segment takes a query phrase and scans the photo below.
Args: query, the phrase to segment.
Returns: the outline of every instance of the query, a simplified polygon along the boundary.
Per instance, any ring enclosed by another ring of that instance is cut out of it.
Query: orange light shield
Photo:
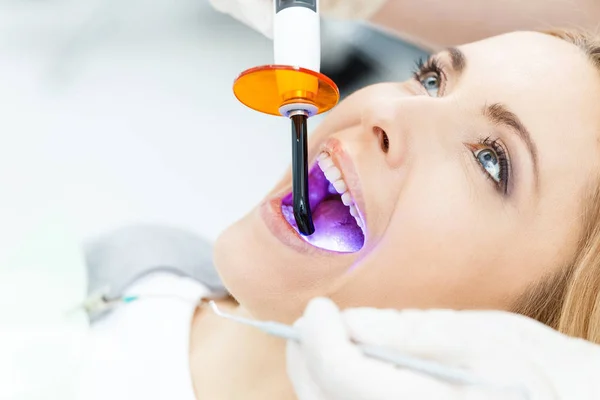
[[[331,79],[324,75],[304,68],[278,65],[267,65],[246,70],[235,80],[233,88],[236,98],[247,107],[266,114],[281,116],[283,109],[294,104],[305,104],[317,114],[328,111],[338,103],[340,95],[337,86]]]

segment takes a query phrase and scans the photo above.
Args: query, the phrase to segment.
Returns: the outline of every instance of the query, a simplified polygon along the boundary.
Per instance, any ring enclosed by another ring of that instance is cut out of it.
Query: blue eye
[[[440,93],[442,84],[445,77],[442,67],[436,57],[434,56],[425,61],[421,60],[417,61],[416,68],[413,74],[414,79],[424,88],[431,97],[439,97],[444,93]]]
[[[440,83],[441,80],[439,74],[435,73],[429,73],[420,79],[420,84],[427,90],[428,94],[432,97],[439,97]]]
[[[498,157],[495,152],[491,149],[482,149],[474,152],[475,156],[485,170],[495,182],[500,183],[501,179],[501,166]]]
[[[475,145],[468,145],[476,161],[481,167],[483,172],[494,184],[499,191],[504,194],[508,194],[508,184],[510,176],[510,162],[507,148],[498,140],[491,140],[488,138]]]

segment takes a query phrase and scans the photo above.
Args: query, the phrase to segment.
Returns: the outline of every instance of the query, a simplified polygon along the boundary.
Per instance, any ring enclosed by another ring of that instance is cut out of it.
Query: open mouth
[[[306,241],[316,247],[327,250],[346,253],[357,252],[363,247],[365,240],[364,229],[365,225],[355,205],[341,172],[334,164],[329,154],[322,153],[317,164],[309,171],[309,201],[312,213],[315,230],[314,234],[307,236],[299,235]],[[298,231],[293,212],[292,192],[282,199],[282,212],[284,217],[293,228]]]

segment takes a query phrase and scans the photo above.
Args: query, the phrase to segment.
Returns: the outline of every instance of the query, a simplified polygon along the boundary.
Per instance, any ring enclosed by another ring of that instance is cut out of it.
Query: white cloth
[[[121,305],[104,318],[93,324],[85,353],[81,379],[80,400],[131,400],[135,399],[154,400],[195,400],[189,365],[190,328],[197,302],[203,297],[210,294],[209,289],[192,279],[165,272],[158,272],[147,276],[132,285],[125,293],[130,296],[141,296],[140,300]]]
[[[288,341],[287,356],[288,373],[300,400],[382,400],[386,399],[471,400],[600,400],[600,385],[597,378],[600,368],[600,346],[586,341],[561,334],[547,326],[520,315],[499,311],[409,310],[400,311],[369,308],[356,308],[342,311],[329,299],[314,299],[307,307],[303,316],[296,324],[302,345]],[[467,370],[476,377],[494,385],[458,385],[411,370],[401,368],[364,356],[356,346],[356,342],[388,348],[392,351]]]

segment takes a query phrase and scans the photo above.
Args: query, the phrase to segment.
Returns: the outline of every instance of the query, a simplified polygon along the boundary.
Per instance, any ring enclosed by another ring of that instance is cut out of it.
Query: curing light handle
[[[320,20],[319,15],[319,0],[274,0],[274,32],[273,36],[274,50],[274,64],[305,68],[320,73],[321,55]]]

